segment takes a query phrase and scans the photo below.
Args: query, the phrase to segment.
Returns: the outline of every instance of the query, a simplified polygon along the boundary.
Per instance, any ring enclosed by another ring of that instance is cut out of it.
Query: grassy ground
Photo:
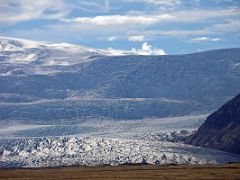
[[[85,179],[83,180],[92,179],[101,179],[103,180],[112,179],[116,180],[121,179],[240,179],[240,163],[236,164],[232,164],[213,166],[186,166],[182,165],[178,166],[163,166],[141,165],[132,165],[130,166],[126,165],[114,167],[106,166],[98,167],[70,167],[56,168],[22,169],[0,169],[0,179]]]

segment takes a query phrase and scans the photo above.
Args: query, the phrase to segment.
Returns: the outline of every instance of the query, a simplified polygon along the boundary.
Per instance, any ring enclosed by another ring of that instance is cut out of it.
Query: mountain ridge
[[[94,117],[103,116],[107,118],[124,119],[135,119],[147,117],[159,117],[180,116],[192,114],[208,114],[215,110],[224,102],[233,97],[236,93],[240,91],[240,72],[240,48],[234,49],[216,50],[192,54],[184,55],[144,56],[135,55],[115,56],[107,56],[94,53],[93,54],[83,51],[79,52],[74,45],[73,49],[63,48],[63,46],[48,49],[36,48],[31,48],[31,42],[28,48],[21,48],[16,51],[5,51],[0,53],[0,98],[1,120],[16,118],[39,119],[37,114],[45,109],[44,114],[46,119],[56,118],[55,114],[58,113],[57,118],[65,117],[72,118],[84,118],[91,113]],[[51,101],[57,101],[55,105]],[[125,99],[123,102],[118,99]]]

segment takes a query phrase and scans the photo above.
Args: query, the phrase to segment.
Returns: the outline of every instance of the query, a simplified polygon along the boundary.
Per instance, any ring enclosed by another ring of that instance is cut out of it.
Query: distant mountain
[[[118,119],[139,119],[147,117],[172,117],[193,114],[209,113],[217,109],[222,103],[227,101],[240,91],[240,48],[232,49],[223,49],[183,55],[146,56],[132,55],[116,56],[116,54],[109,51],[98,50],[81,46],[63,43],[59,44],[53,44],[42,42],[38,42],[19,39],[0,37],[1,46],[0,57],[0,120],[19,119],[29,119],[35,122],[40,119],[42,120],[79,119],[86,119],[86,117],[98,117]]]
[[[186,142],[193,145],[200,146],[208,147],[222,150],[226,151],[240,154],[240,94],[237,95],[237,96],[230,101],[225,104],[218,110],[213,113],[208,117],[204,123],[198,130],[195,134],[187,138]]]

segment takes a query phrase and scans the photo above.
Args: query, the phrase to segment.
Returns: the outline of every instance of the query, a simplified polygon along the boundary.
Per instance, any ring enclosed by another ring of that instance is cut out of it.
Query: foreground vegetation
[[[78,179],[136,179],[240,179],[240,163],[235,164],[217,165],[198,166],[174,165],[164,166],[142,165],[125,165],[113,167],[109,166],[82,167],[71,167],[53,168],[49,168],[23,169],[0,169],[0,179],[8,179],[6,178],[15,179]]]

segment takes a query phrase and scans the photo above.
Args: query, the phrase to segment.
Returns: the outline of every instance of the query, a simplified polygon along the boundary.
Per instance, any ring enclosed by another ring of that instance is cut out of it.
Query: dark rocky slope
[[[237,95],[237,96],[225,104],[218,110],[210,115],[203,124],[194,135],[191,136],[186,139],[186,143],[192,144],[192,145],[208,147],[222,150],[234,153],[236,153],[240,154],[240,94]]]

